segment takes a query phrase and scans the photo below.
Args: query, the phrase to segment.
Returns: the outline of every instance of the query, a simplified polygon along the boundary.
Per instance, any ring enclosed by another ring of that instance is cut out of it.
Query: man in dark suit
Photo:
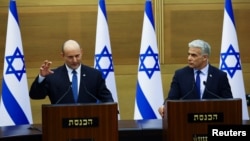
[[[65,62],[65,64],[55,69],[50,69],[52,62],[47,60],[41,65],[39,74],[34,81],[31,86],[29,94],[30,98],[35,99],[44,99],[48,96],[52,104],[65,103],[88,103],[109,102],[113,102],[112,94],[106,86],[105,79],[103,79],[101,72],[95,69],[85,65],[81,64],[82,54],[82,50],[80,46],[76,41],[72,40],[68,40],[63,44],[62,51],[62,56]],[[73,89],[73,80],[72,75],[73,77],[72,71],[75,70],[77,78],[75,82],[76,82],[76,97],[74,98],[73,92],[72,87]]]
[[[198,39],[194,40],[188,44],[189,48],[188,53],[188,66],[175,71],[168,96],[166,100],[189,99],[212,99],[229,98],[233,98],[230,85],[226,73],[213,66],[209,63],[209,59],[211,48],[209,44],[202,40]],[[159,112],[163,117],[164,113],[164,105],[158,109]]]

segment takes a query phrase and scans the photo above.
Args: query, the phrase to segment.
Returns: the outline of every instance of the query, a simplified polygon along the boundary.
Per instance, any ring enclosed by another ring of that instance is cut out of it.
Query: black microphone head
[[[221,99],[223,98],[213,92],[209,90],[208,89],[206,85],[206,81],[203,81],[203,83],[205,86],[205,91],[209,92],[207,93],[219,99]]]
[[[203,85],[207,86],[206,85],[206,81],[203,81]]]

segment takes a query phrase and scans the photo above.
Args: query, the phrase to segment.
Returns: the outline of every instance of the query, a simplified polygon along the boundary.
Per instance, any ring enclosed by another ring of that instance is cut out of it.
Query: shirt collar
[[[73,70],[73,69],[70,68],[66,65],[65,65],[68,72],[69,73],[71,74]],[[80,69],[81,67],[80,66],[76,69],[74,70],[78,73],[76,74],[80,74]]]
[[[209,64],[207,64],[204,68],[200,70],[201,72],[201,74],[203,74],[207,75],[208,73]],[[196,73],[196,72],[199,70],[195,69],[194,70],[195,75]]]

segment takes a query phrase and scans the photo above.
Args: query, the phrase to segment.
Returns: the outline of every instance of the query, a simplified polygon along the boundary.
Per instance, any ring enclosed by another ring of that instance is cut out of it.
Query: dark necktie
[[[201,99],[200,85],[200,75],[201,71],[199,69],[196,73],[196,86],[199,99],[200,97]]]
[[[77,73],[74,69],[72,72],[73,73],[72,80],[72,88],[73,94],[75,101],[76,102],[77,102],[78,94],[78,86]]]

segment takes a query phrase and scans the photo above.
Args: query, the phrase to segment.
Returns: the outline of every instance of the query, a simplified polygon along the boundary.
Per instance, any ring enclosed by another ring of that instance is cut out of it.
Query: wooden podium
[[[170,100],[166,101],[165,105],[163,123],[163,137],[164,141],[197,141],[206,140],[208,136],[208,125],[220,125],[227,124],[231,125],[235,124],[240,125],[242,124],[242,103],[241,99],[214,99],[212,100]]]
[[[118,108],[117,103],[99,103],[95,104],[54,104],[42,105],[42,133],[43,131],[42,140],[45,141],[118,141]]]

